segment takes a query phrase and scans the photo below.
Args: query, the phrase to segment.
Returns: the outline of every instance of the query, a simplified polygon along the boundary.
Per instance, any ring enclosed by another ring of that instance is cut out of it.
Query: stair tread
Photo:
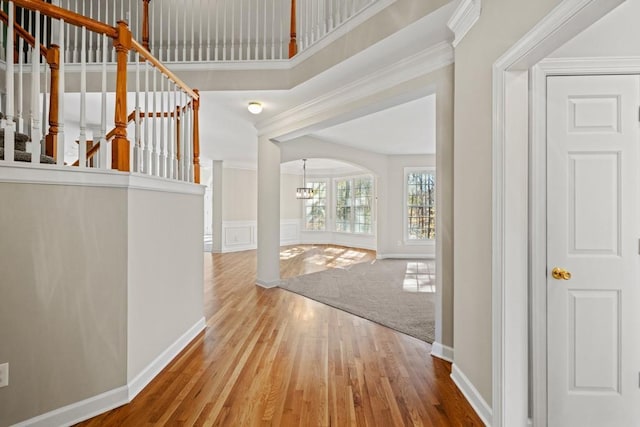
[[[31,153],[16,150],[14,153],[14,160],[22,162],[31,162]],[[51,164],[55,164],[56,162],[54,158],[43,154],[41,154],[40,159],[40,163]],[[4,160],[4,148],[0,146],[0,160]]]

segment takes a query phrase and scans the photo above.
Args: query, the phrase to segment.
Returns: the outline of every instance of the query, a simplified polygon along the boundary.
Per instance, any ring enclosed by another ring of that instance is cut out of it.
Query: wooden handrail
[[[106,35],[115,40],[118,36],[118,29],[102,22],[92,19],[71,11],[45,2],[41,0],[13,0],[13,3],[18,6],[35,11],[39,11],[45,15],[55,19],[61,19],[70,24],[80,27],[85,27],[90,31]]]
[[[35,48],[35,38],[26,30],[18,24],[14,22],[14,29],[17,35],[24,39],[32,48]],[[6,24],[8,24],[8,16],[5,11],[0,11],[0,19]],[[46,57],[47,55],[47,49],[44,45],[40,44],[40,50],[41,56]]]
[[[136,51],[142,57],[149,62],[163,74],[180,86],[184,91],[194,99],[198,99],[199,95],[172,72],[163,64],[160,62],[148,51],[139,43],[135,39],[131,39],[132,49]]]
[[[143,47],[147,50],[149,50],[149,4],[150,0],[143,0],[143,12],[142,35],[142,39]]]
[[[87,160],[92,159],[94,155],[98,152],[100,145],[100,139],[87,151]],[[108,141],[114,137],[116,133],[116,129],[115,127],[105,135],[105,140]],[[131,123],[135,118],[135,110],[129,114],[127,119],[127,123]],[[72,166],[79,166],[79,159],[72,164]]]

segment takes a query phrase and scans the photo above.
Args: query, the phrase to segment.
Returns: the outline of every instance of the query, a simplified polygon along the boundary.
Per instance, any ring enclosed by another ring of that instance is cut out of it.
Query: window
[[[335,227],[335,231],[342,232],[368,234],[372,233],[372,211],[373,181],[371,177],[358,177],[356,178],[348,178],[335,180],[335,206],[336,210]]]
[[[313,189],[313,198],[304,200],[305,229],[313,231],[321,231],[326,229],[326,213],[327,183],[323,181],[307,181],[306,185]]]
[[[410,241],[431,240],[435,238],[435,174],[433,170],[411,170],[406,173],[406,190],[407,214],[406,218],[407,222],[407,239]]]

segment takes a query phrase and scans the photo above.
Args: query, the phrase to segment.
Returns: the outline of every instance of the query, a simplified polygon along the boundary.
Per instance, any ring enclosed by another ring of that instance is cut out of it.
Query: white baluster
[[[175,154],[175,147],[173,141],[173,122],[172,115],[171,92],[171,81],[167,79],[167,124],[166,122],[167,130],[167,157],[168,155],[167,164],[167,178],[173,179],[175,174],[174,162]]]
[[[247,60],[251,60],[252,59],[251,52],[251,26],[252,28],[251,21],[252,5],[251,0],[247,0],[247,14],[246,12],[247,18],[247,39],[246,44],[247,56]]]
[[[135,86],[135,112],[134,117],[135,123],[133,159],[134,159],[134,166],[133,168],[134,172],[141,172],[142,155],[141,148],[141,132],[140,125],[141,127],[140,102],[140,59],[136,63]]]
[[[230,58],[232,62],[235,58],[235,5],[236,1],[233,1],[231,7],[231,32],[230,39],[231,37],[230,54]]]
[[[6,71],[5,75],[6,91],[6,119],[3,119],[2,126],[4,129],[4,160],[7,162],[14,162],[15,144],[15,123],[13,122],[14,114],[14,74],[13,51],[14,41],[13,37],[14,33],[15,11],[13,2],[8,1],[8,26],[6,36]]]
[[[263,57],[262,55],[263,60],[267,60],[267,4],[265,1],[263,4],[263,47],[262,52],[263,50]]]
[[[175,44],[174,61],[178,62],[179,58],[178,54],[179,52],[179,26],[180,28],[179,21],[179,11],[178,2],[174,2],[176,7],[175,12],[175,40],[174,42]]]
[[[149,120],[152,125],[152,163],[151,174],[155,176],[159,176],[158,170],[159,154],[159,142],[157,136],[157,132],[156,128],[157,122],[157,117],[156,115],[158,111],[156,102],[157,80],[158,70],[154,69],[153,78],[153,82],[152,109],[152,115]]]
[[[275,37],[276,17],[275,4],[276,0],[271,0],[272,9],[271,30],[271,55],[270,57],[272,60],[275,59]]]
[[[215,26],[215,45],[214,60],[217,61],[219,57],[219,20],[220,16],[219,11],[219,3],[220,2],[216,1]]]
[[[181,103],[180,101],[181,109],[181,131],[182,135],[181,139],[182,151],[183,155],[182,156],[182,172],[182,180],[187,182],[188,178],[188,146],[187,135],[188,121],[186,116],[187,104],[187,100],[186,93],[181,90]]]
[[[243,50],[243,23],[244,19],[243,10],[243,5],[244,1],[240,0],[239,15],[239,36],[238,57],[239,61],[244,59]]]
[[[206,7],[204,7],[205,4],[206,6],[206,0],[203,0],[203,6],[203,10],[206,10],[207,16],[207,43],[206,60],[210,62],[211,44],[211,13],[210,8]],[[216,6],[217,8],[217,4],[216,2]]]
[[[194,4],[194,0],[191,0],[191,7],[185,11],[185,15],[189,9],[191,17],[191,37],[190,42],[191,40],[190,51],[190,56],[192,63],[195,59],[195,29],[194,16],[196,12],[195,13]]]
[[[222,61],[226,60],[226,52],[227,30],[227,0],[224,0],[224,6],[223,23],[222,44]]]
[[[40,50],[39,48],[41,39],[40,26],[36,24],[40,22],[40,12],[36,11],[34,15],[35,30],[34,33],[34,43],[36,47],[31,50],[32,56],[32,68],[31,103],[31,141],[32,163],[39,163],[40,161],[42,132],[40,96],[41,89],[40,78],[41,69],[40,58]],[[9,42],[9,37],[6,38]]]
[[[99,161],[99,168],[104,169],[110,168],[110,162],[108,162],[109,144],[106,138],[107,114],[107,48],[108,38],[105,34],[101,36],[102,42],[102,46],[101,50],[102,54],[101,60],[102,64],[101,77],[102,82],[101,89],[101,114],[100,133],[99,150],[100,154]]]
[[[260,35],[259,28],[259,13],[260,7],[259,9],[260,0],[256,0],[256,5],[255,14],[256,18],[255,31],[256,36],[255,39],[255,59],[258,60],[259,58],[259,33]]]
[[[191,109],[188,103],[185,107],[185,166],[186,172],[185,181],[192,182],[192,135]],[[186,97],[186,101],[190,98]]]
[[[58,82],[59,86],[58,97],[58,138],[56,156],[56,163],[61,166],[64,165],[65,141],[65,129],[64,125],[65,119],[65,106],[64,102],[65,86],[65,64],[66,56],[65,49],[61,48],[65,45],[65,30],[64,32],[65,23],[62,19],[59,22],[60,28],[59,33],[59,41],[58,43],[60,47],[59,70],[59,77]]]
[[[200,0],[198,11],[199,9],[198,18],[199,23],[198,42],[198,59],[199,61],[203,61],[203,25],[202,21],[203,19],[202,15],[203,15],[205,8],[203,4],[203,0]]]
[[[155,21],[155,8],[152,2],[150,11],[149,34],[149,46],[150,52],[154,52],[156,43],[155,26],[156,28]],[[159,56],[161,52],[155,51],[154,56]],[[139,2],[135,3],[138,4]],[[140,25],[137,26],[140,27]]]
[[[22,133],[26,133],[24,129],[23,108],[23,68],[24,46],[24,41],[21,36],[18,40],[18,107],[16,120],[17,128],[17,132]],[[25,14],[25,9],[22,9],[22,17],[21,22],[23,26],[25,22],[24,18]]]
[[[93,47],[93,32],[88,33],[88,55],[87,62],[92,63],[96,62],[95,53]],[[89,17],[94,18],[93,11],[93,1],[89,2]]]
[[[183,36],[182,57],[182,61],[187,61],[187,41],[188,43],[187,36],[187,15],[188,7],[183,7]]]
[[[179,116],[178,100],[177,89],[177,85],[174,84],[174,101],[172,107],[174,113],[173,134],[173,142],[172,144],[174,152],[173,163],[174,174],[173,179],[179,179],[179,175],[180,173],[179,168],[178,149],[178,143],[179,139],[178,136],[179,128],[178,124]]]
[[[79,163],[79,168],[85,168],[87,165],[87,148],[86,125],[86,61],[87,57],[86,46],[86,27],[81,27],[81,44],[80,61],[81,65],[80,74],[80,129],[78,153]]]
[[[159,170],[159,177],[167,177],[167,159],[166,152],[165,129],[165,119],[164,115],[165,109],[165,102],[164,97],[165,93],[164,88],[164,84],[165,80],[164,75],[161,74],[160,85],[160,107],[158,111],[160,114],[159,122],[160,126],[160,147]]]
[[[145,62],[145,81],[144,90],[145,88],[144,97],[144,140],[143,147],[142,168],[142,172],[148,174],[150,173],[150,166],[151,150],[149,136],[149,126],[150,122],[149,109],[149,68],[150,66],[148,62]]]
[[[165,61],[170,61],[170,56],[171,34],[171,13],[170,4],[167,4],[167,17],[166,21],[167,27],[166,32],[167,36],[166,53]],[[160,21],[164,22],[164,18]],[[162,5],[165,2],[161,2]]]

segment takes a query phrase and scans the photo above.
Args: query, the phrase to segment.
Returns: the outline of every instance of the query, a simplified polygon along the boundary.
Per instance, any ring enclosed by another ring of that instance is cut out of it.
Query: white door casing
[[[547,245],[548,427],[581,426],[613,426],[628,427],[640,425],[640,366],[639,311],[640,213],[639,206],[640,148],[640,75],[618,75],[614,76],[560,76],[547,78]],[[554,279],[551,274],[554,267],[565,269],[573,275],[570,280]]]

